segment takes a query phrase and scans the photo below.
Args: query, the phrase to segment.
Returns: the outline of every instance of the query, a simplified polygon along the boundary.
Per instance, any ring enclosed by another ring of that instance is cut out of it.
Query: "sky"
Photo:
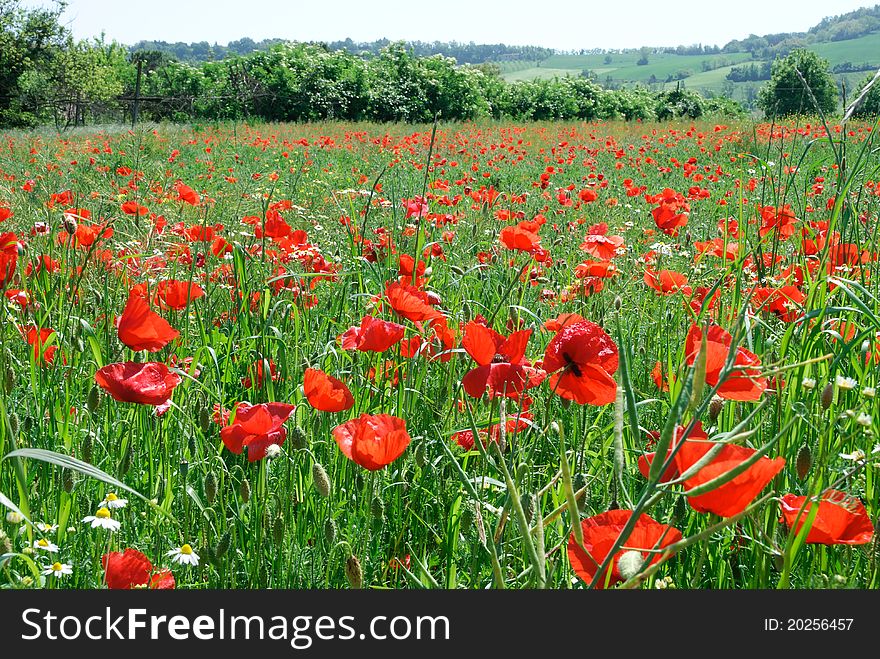
[[[445,0],[257,0],[149,0],[142,2],[111,0],[70,0],[62,19],[77,38],[90,38],[105,32],[106,38],[130,45],[141,40],[225,43],[245,37],[257,40],[274,37],[295,41],[374,40],[381,38],[396,40],[451,41],[541,46],[563,50],[631,48],[643,46],[718,45],[753,34],[804,31],[829,15],[841,14],[873,3],[862,0],[737,0],[730,2],[671,0]],[[52,3],[48,0],[22,0],[25,6],[46,6]]]

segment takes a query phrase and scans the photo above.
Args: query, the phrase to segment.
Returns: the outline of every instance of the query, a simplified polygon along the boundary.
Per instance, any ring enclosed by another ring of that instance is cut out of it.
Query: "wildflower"
[[[856,545],[867,544],[873,539],[874,533],[873,525],[863,504],[857,499],[837,490],[827,490],[818,501],[818,509],[811,525],[805,541],[807,543],[831,545],[836,544]],[[780,501],[783,516],[782,521],[790,527],[797,521],[795,532],[799,532],[811,512],[813,501],[809,502],[801,513],[807,497],[785,494]]]
[[[98,385],[109,393],[116,401],[129,402],[159,406],[169,402],[174,388],[181,383],[181,377],[168,369],[165,364],[154,362],[141,363],[125,362],[106,365],[95,373],[95,380]]]
[[[809,390],[815,389],[817,383],[815,379],[805,377],[802,381],[802,387]]]
[[[373,415],[363,414],[357,418],[335,427],[332,431],[335,441],[344,455],[361,466],[371,471],[380,469],[397,459],[405,450],[411,440],[406,428],[406,424],[403,419],[386,414]]]
[[[296,406],[279,402],[251,405],[246,402],[241,402],[236,405],[234,423],[221,429],[221,438],[227,449],[239,455],[246,445],[248,461],[253,462],[266,457],[267,448],[272,444],[283,445],[288,433],[282,425],[294,412]]]
[[[107,507],[101,507],[95,514],[83,518],[82,522],[90,523],[92,528],[102,527],[112,532],[119,529],[121,525],[119,521],[112,519],[110,511]]]
[[[354,406],[354,399],[348,388],[344,383],[320,370],[308,368],[305,372],[303,385],[305,395],[311,406],[319,410],[327,412],[342,412]]]
[[[33,548],[45,551],[49,553],[54,553],[58,551],[58,546],[42,537],[41,539],[33,542]]]
[[[149,352],[157,352],[179,336],[179,332],[160,316],[151,310],[146,300],[135,292],[131,292],[124,311],[117,323],[117,330],[120,341],[135,351],[145,350]]]
[[[874,387],[869,387],[867,386],[862,389],[862,393],[865,397],[874,398],[876,393],[876,391]]]
[[[59,562],[55,562],[50,566],[43,570],[42,575],[53,575],[58,578],[60,578],[73,573],[72,566],[68,564]]]
[[[109,589],[130,589],[140,587],[148,587],[152,589],[175,589],[175,580],[173,574],[167,569],[154,572],[152,564],[146,556],[137,550],[128,548],[121,552],[112,552],[102,556],[102,564],[104,568],[104,579]]]
[[[536,386],[544,379],[542,373],[531,367],[524,355],[532,330],[517,331],[506,337],[475,321],[466,324],[462,345],[470,356],[476,361],[478,366],[467,373],[462,380],[463,387],[469,396],[478,398],[488,391],[490,398],[501,396],[516,398],[526,389]]]
[[[856,422],[860,425],[866,427],[870,427],[872,423],[872,417],[866,413],[862,412],[856,418]]]
[[[23,516],[19,513],[15,511],[11,511],[7,513],[5,518],[7,522],[12,525],[16,525],[20,524],[23,520]]]
[[[50,524],[42,522],[38,522],[34,524],[35,528],[42,533],[46,534],[53,533],[58,529],[58,524]]]
[[[612,338],[598,325],[589,321],[583,321],[565,326],[550,342],[545,351],[542,368],[548,373],[553,373],[548,384],[552,391],[563,398],[580,404],[603,405],[613,402],[616,396],[617,384],[611,375],[618,369],[618,349]]]
[[[835,376],[835,384],[837,388],[846,391],[854,389],[858,384],[856,380],[852,378],[839,375]]]
[[[199,565],[199,555],[195,553],[190,544],[183,544],[182,546],[166,553],[166,555],[172,557],[173,562],[183,564],[195,566]]]
[[[120,499],[115,493],[111,492],[106,495],[104,499],[100,505],[106,507],[110,509],[119,509],[123,508],[127,505],[128,501],[127,499]]]

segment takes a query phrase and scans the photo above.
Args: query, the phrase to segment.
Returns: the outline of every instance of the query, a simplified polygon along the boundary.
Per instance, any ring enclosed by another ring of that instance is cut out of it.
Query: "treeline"
[[[369,59],[321,44],[283,43],[262,51],[196,64],[184,63],[161,51],[140,51],[131,56],[123,45],[97,40],[76,42],[58,23],[58,11],[24,9],[19,5],[14,13],[2,19],[0,41],[11,46],[0,51],[0,127],[27,127],[53,122],[58,128],[132,119],[136,105],[141,120],[172,121],[251,119],[274,121],[365,120],[384,122],[430,122],[438,113],[443,120],[465,120],[487,117],[527,120],[580,119],[645,119],[683,116],[697,117],[707,112],[737,114],[743,108],[728,100],[707,100],[684,88],[658,93],[642,89],[607,90],[585,77],[505,83],[494,64],[458,65],[455,59],[438,55],[420,57],[403,43],[391,43]]]
[[[438,55],[455,58],[459,63],[476,64],[493,61],[518,60],[541,61],[555,54],[552,49],[533,46],[510,46],[503,44],[483,44],[436,41],[432,42],[408,41],[404,44],[416,57],[427,57]],[[144,52],[157,52],[166,54],[180,61],[193,64],[220,60],[237,55],[241,56],[260,51],[266,52],[287,41],[283,39],[265,39],[257,42],[249,38],[228,42],[225,46],[202,41],[193,43],[156,41],[140,41],[129,49],[132,55]],[[381,51],[393,43],[386,38],[368,42],[357,42],[349,39],[321,43],[329,51],[342,50],[350,54],[365,57],[375,57],[380,55]]]

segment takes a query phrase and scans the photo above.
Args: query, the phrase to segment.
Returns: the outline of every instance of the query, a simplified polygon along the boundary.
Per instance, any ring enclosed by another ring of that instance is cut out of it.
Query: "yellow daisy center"
[[[62,571],[63,567],[61,563],[59,562],[55,562],[52,566],[52,570],[56,572],[58,572]]]
[[[107,519],[111,517],[110,511],[106,507],[102,507],[97,511],[95,516],[100,519]]]
[[[48,541],[44,539],[40,539],[37,544],[41,547],[47,547],[49,546],[49,542]]]
[[[116,501],[119,499],[118,498],[116,494],[111,492],[112,493],[107,494],[106,499],[104,499],[108,502]]]
[[[193,553],[193,551],[192,547],[188,544],[184,544],[180,549],[180,553],[185,555],[189,555]]]

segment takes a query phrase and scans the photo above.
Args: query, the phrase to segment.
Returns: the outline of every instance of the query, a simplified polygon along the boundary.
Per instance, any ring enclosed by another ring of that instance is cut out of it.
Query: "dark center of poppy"
[[[571,358],[567,353],[563,353],[562,356],[566,363],[566,368],[576,376],[574,377],[581,377],[581,372],[578,366]]]
[[[505,355],[500,353],[496,353],[492,360],[492,364],[505,363],[509,362],[509,358]]]

